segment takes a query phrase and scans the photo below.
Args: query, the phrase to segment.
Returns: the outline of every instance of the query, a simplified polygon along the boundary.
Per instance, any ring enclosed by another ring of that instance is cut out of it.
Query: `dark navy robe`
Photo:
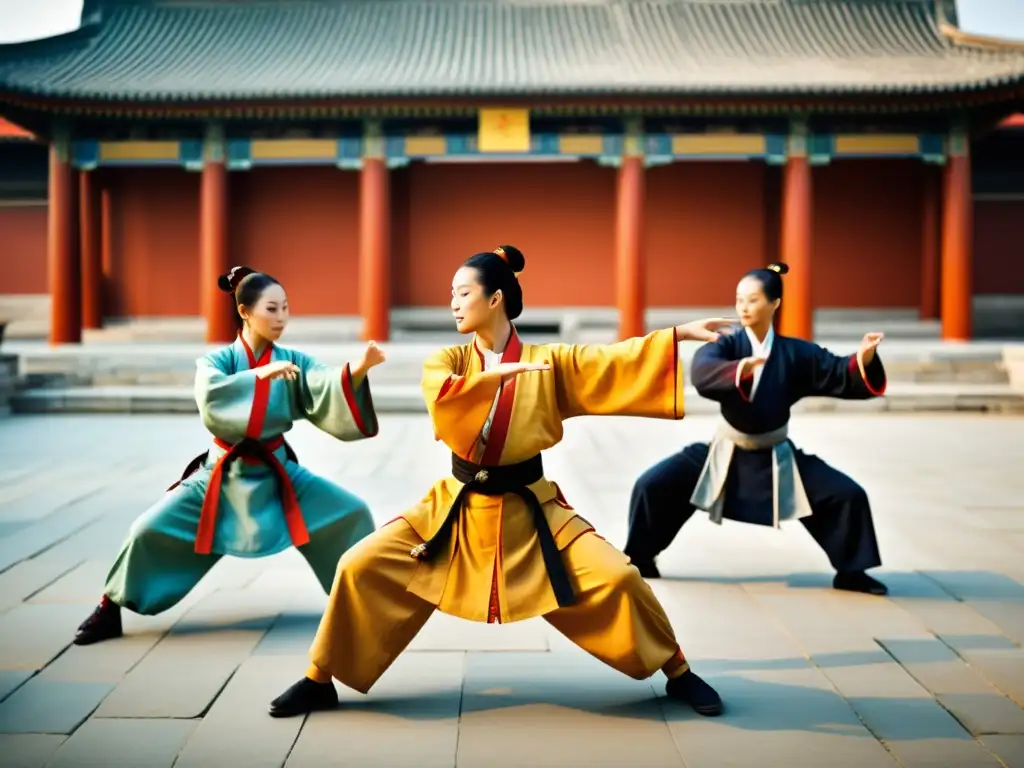
[[[746,333],[737,331],[698,349],[691,365],[691,379],[699,394],[720,403],[722,416],[734,429],[747,434],[762,434],[779,429],[789,422],[792,406],[805,397],[815,396],[848,399],[867,399],[884,394],[886,379],[883,365],[877,353],[861,375],[856,355],[837,356],[817,344],[776,334],[753,398],[751,395],[752,379],[738,380],[737,373],[740,361],[754,353]],[[821,460],[792,447],[813,515],[800,519],[839,571],[860,571],[881,564],[867,496],[859,484]],[[707,443],[695,443],[655,465],[637,479],[630,503],[630,529],[624,551],[636,560],[650,560],[668,546],[695,510],[690,500],[708,453]],[[725,519],[771,526],[773,519],[772,449],[749,451],[736,449],[725,484]]]

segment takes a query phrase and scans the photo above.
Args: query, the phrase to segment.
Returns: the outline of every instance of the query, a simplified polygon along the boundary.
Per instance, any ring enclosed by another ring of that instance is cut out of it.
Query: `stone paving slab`
[[[34,675],[32,670],[12,670],[2,669],[0,672],[0,703],[30,678]]]
[[[252,610],[245,603],[240,592],[233,591],[214,594],[200,601],[144,659],[128,673],[112,695],[105,700],[97,712],[97,717],[124,718],[157,718],[162,717],[193,718],[202,716],[218,696],[224,686],[260,640],[273,619],[259,608]]]
[[[344,688],[339,691],[342,704],[341,710],[314,714],[308,717],[286,763],[286,768],[318,768],[326,766],[421,766],[432,768],[455,765],[462,734],[460,713],[466,669],[466,653],[407,654],[399,657],[366,697]],[[304,666],[293,670],[296,679]]]
[[[600,665],[541,619],[505,626],[475,625],[438,613],[367,697],[341,688],[342,709],[281,722],[265,716],[268,701],[302,674],[325,598],[304,560],[292,550],[263,560],[224,559],[179,606],[155,618],[125,614],[126,638],[90,647],[69,646],[75,626],[91,611],[107,569],[132,519],[149,506],[209,439],[193,417],[109,416],[12,417],[4,421],[0,438],[0,502],[9,520],[22,524],[0,540],[0,766],[244,765],[293,766],[687,765],[1015,766],[1024,762],[1024,520],[1023,421],[1013,417],[866,414],[797,415],[791,430],[796,443],[855,476],[872,498],[890,597],[876,598],[834,592],[827,560],[800,525],[777,530],[693,518],[660,561],[665,578],[652,583],[693,666],[722,692],[728,709],[722,718],[704,719],[663,699],[663,680],[632,681]],[[585,517],[613,543],[622,544],[630,484],[641,471],[687,442],[709,438],[716,422],[698,413],[680,423],[617,419],[567,421],[563,444],[545,456],[546,471]],[[304,464],[367,499],[379,524],[412,505],[447,468],[448,457],[422,416],[386,414],[378,439],[343,445],[303,424],[288,435]]]
[[[113,720],[93,719],[83,725],[57,749],[46,768],[171,768],[183,745],[199,723],[193,720]]]
[[[994,754],[998,756],[1003,764],[1008,768],[1024,768],[1024,735],[992,735],[983,737],[979,740]]]
[[[892,767],[897,763],[818,670],[806,667],[780,670],[745,670],[742,674],[717,676],[714,682],[729,707],[728,715],[709,721],[679,712],[668,715],[670,730],[688,768],[715,768],[724,764],[749,766],[764,765],[791,766],[807,765]]]
[[[65,740],[66,736],[43,734],[0,734],[0,752],[3,756],[3,768],[43,768]]]
[[[0,704],[0,733],[32,733],[71,734],[96,709],[99,704],[115,687],[111,684],[97,683],[55,682],[43,680],[38,675],[26,683]]]
[[[496,654],[474,653],[468,655],[459,727],[458,758],[459,766],[562,766],[573,763],[590,766],[680,766],[684,764],[668,729],[651,681],[633,681],[585,655],[564,656],[511,653]]]
[[[277,768],[284,764],[303,725],[302,718],[274,719],[267,717],[265,708],[252,706],[253,702],[267,703],[300,677],[309,661],[303,656],[252,656],[242,663],[182,748],[174,768],[203,768],[222,765],[239,765],[248,768]]]

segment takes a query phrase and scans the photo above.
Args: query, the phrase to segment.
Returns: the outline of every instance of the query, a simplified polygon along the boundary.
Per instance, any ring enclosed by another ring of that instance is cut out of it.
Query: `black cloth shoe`
[[[886,595],[888,590],[885,585],[862,571],[857,572],[837,573],[832,584],[836,589],[874,595]]]
[[[92,614],[78,627],[73,643],[77,645],[88,645],[107,640],[123,637],[123,631],[120,607],[107,599],[104,599],[96,608]]]
[[[647,560],[631,558],[631,562],[639,571],[641,576],[646,579],[657,579],[661,577],[660,573],[653,558]]]
[[[272,717],[290,717],[307,714],[314,711],[334,709],[339,703],[337,692],[332,682],[320,683],[304,677],[271,702],[269,712]]]
[[[718,693],[706,682],[691,670],[687,670],[684,674],[674,678],[670,678],[666,685],[666,693],[668,698],[689,704],[699,714],[705,716],[716,716],[723,713],[723,703]]]

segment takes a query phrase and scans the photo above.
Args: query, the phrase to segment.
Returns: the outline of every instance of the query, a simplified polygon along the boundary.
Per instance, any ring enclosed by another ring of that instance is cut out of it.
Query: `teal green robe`
[[[299,352],[275,345],[265,350],[258,361],[240,337],[234,344],[197,360],[195,395],[203,423],[216,441],[198,467],[135,521],[109,574],[105,592],[113,602],[147,616],[167,609],[184,597],[221,556],[262,557],[275,554],[293,545],[281,498],[281,481],[267,464],[236,459],[223,473],[209,555],[197,551],[197,531],[211,476],[226,447],[250,437],[267,443],[288,433],[296,420],[304,419],[337,439],[349,441],[372,437],[379,431],[367,378],[354,388],[348,367],[328,367]],[[273,453],[289,477],[309,540],[299,546],[326,592],[330,590],[338,558],[376,528],[364,501],[322,477],[318,477],[289,458],[283,440]],[[296,380],[259,381],[254,373],[259,364],[288,359],[301,370]]]

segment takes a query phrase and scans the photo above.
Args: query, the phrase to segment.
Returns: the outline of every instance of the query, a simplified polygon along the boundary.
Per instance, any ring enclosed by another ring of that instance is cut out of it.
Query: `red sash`
[[[231,462],[238,459],[252,465],[264,464],[275,473],[285,519],[293,545],[299,547],[309,542],[310,538],[292,482],[284,466],[273,453],[285,443],[282,435],[263,442],[247,438],[233,446],[217,437],[213,442],[225,451],[213,467],[204,499],[195,541],[195,552],[201,554],[211,554],[215,530],[223,477]]]

